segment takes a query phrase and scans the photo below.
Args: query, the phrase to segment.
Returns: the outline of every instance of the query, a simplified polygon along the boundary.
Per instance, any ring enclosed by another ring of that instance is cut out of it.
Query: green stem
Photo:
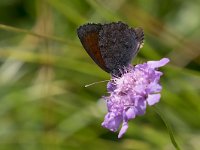
[[[173,145],[176,149],[177,150],[181,150],[176,141],[174,137],[174,135],[171,127],[168,122],[159,109],[155,106],[154,107],[153,106],[154,110],[160,117],[164,123],[168,131],[171,141]]]

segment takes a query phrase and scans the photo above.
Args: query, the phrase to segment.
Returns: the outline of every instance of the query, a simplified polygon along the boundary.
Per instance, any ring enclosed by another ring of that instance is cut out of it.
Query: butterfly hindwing
[[[100,36],[99,40],[100,50],[103,58],[105,62],[106,66],[112,74],[119,74],[118,72],[128,65],[136,54],[139,48],[139,43],[136,38],[137,38],[137,36],[134,30],[127,25],[121,22],[116,22],[118,23],[112,23],[103,25],[102,29],[99,34]]]

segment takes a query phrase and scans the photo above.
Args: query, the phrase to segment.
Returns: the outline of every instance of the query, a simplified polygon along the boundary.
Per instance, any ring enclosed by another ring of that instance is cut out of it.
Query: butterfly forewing
[[[99,43],[99,33],[102,27],[100,24],[85,24],[87,25],[80,26],[77,31],[78,36],[83,46],[89,55],[94,61],[95,63],[101,67],[104,71],[108,72],[108,70],[105,65],[105,63],[102,57],[99,46],[98,41]]]

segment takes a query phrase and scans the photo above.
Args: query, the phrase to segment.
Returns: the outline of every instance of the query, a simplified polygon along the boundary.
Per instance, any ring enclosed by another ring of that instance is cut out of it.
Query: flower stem
[[[161,112],[158,107],[154,106],[153,108],[154,110],[160,117],[164,123],[166,127],[170,137],[171,141],[173,145],[176,149],[177,150],[181,150],[175,139],[172,129],[167,120]]]

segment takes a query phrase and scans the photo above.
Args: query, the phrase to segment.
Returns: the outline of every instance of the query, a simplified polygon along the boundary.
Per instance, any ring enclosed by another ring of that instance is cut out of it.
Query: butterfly
[[[84,48],[89,55],[98,66],[105,71],[111,74],[116,76],[120,76],[122,70],[130,64],[132,59],[134,58],[143,44],[144,38],[144,33],[142,28],[131,28],[126,24],[122,22],[118,21],[120,22],[114,22],[106,24],[102,24],[98,23],[99,24],[91,23],[85,24],[81,26],[77,29],[77,34]]]

